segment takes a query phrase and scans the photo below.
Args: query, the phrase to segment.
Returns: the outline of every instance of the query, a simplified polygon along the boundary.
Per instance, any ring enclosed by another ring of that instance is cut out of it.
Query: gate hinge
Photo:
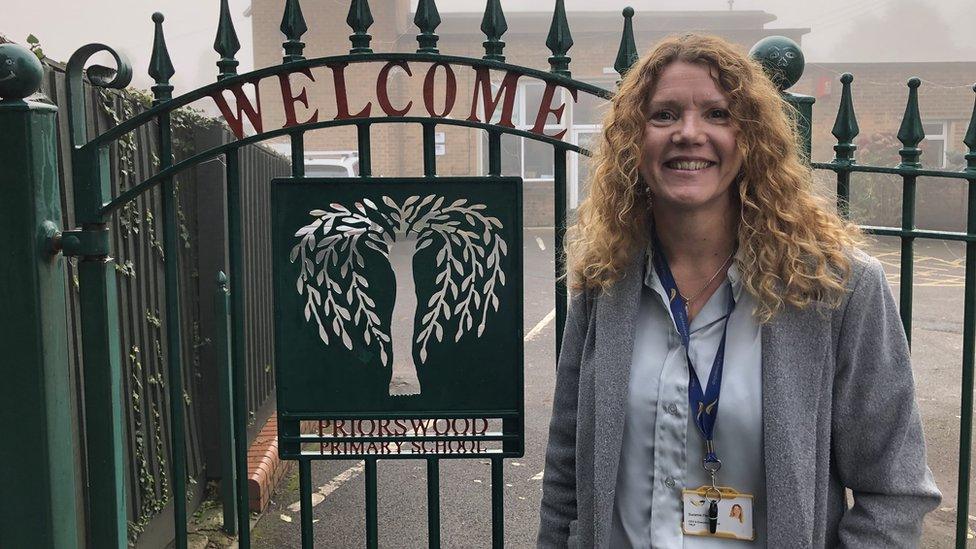
[[[110,244],[108,226],[98,229],[83,229],[67,230],[53,236],[51,246],[54,253],[60,251],[67,257],[105,257],[109,255]]]

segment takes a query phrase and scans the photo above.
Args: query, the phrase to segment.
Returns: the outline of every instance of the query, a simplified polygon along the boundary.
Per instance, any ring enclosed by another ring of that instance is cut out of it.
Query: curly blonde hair
[[[713,70],[718,85],[726,93],[743,163],[737,182],[740,213],[737,237],[739,249],[737,265],[747,289],[758,301],[756,317],[765,324],[786,304],[802,308],[816,301],[835,307],[841,302],[851,269],[849,252],[862,241],[858,228],[836,215],[826,198],[814,195],[812,170],[800,156],[795,117],[787,113],[786,104],[759,64],[721,38],[689,34],[664,39],[628,71],[604,118],[602,138],[596,152],[587,196],[579,206],[577,221],[566,240],[572,289],[609,291],[635,257],[649,245],[651,222],[650,197],[639,175],[647,106],[658,78],[665,67],[676,61],[704,64]]]

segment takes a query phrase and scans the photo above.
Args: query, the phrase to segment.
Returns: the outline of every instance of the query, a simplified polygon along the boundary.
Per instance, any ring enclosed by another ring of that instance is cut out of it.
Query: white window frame
[[[931,120],[923,122],[923,132],[925,125],[941,125],[942,133],[925,133],[924,140],[932,142],[937,141],[942,141],[942,158],[937,160],[937,164],[932,166],[941,169],[947,167],[947,162],[949,147],[949,128],[950,124],[948,120]]]
[[[579,178],[580,174],[580,162],[585,158],[580,154],[573,154],[569,169],[569,209],[576,209],[579,205],[582,183]],[[603,127],[601,123],[575,124],[575,103],[569,119],[571,129],[569,133],[570,143],[579,146],[581,135],[602,133]],[[600,77],[584,78],[579,80],[606,89],[613,89],[615,80],[605,75]],[[592,144],[591,151],[596,148]]]
[[[520,80],[517,85],[512,120],[517,130],[530,131],[535,125],[534,117],[538,111],[528,112],[526,101],[526,89],[531,86],[540,86],[544,91],[546,83],[539,80]],[[547,123],[544,127],[545,134],[552,134],[569,127],[569,119],[572,108],[572,103],[567,101],[571,97],[565,88],[559,87],[553,99],[553,104],[567,104],[559,124]],[[523,182],[533,183],[554,181],[554,173],[549,177],[525,178],[525,145],[528,138],[517,136],[512,136],[518,140],[519,160],[519,175],[523,178]],[[487,169],[484,157],[485,137],[479,139],[479,152],[478,156],[479,168],[479,173],[485,173]],[[489,123],[496,124],[500,121],[502,104],[498,104]],[[500,82],[491,82],[491,94],[497,93]],[[484,117],[483,107],[479,105],[480,115]],[[548,122],[552,119],[550,114]]]

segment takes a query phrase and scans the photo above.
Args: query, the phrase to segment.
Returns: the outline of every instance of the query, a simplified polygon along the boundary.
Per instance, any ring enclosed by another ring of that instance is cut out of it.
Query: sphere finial
[[[36,56],[28,49],[19,45],[9,43],[0,45],[0,99],[22,99],[31,95],[40,89],[44,71],[42,65]]]
[[[164,16],[161,12],[154,12],[152,16],[152,21],[155,23],[160,23],[164,22],[165,17]]]
[[[796,83],[802,76],[805,64],[804,56],[798,44],[791,39],[783,36],[769,36],[757,42],[749,52],[749,56],[761,63],[766,74],[781,91],[785,91]]]

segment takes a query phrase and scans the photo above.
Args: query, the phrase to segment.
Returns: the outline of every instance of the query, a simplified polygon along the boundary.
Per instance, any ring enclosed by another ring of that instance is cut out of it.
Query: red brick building
[[[896,133],[908,91],[904,84],[911,75],[923,78],[921,93],[922,112],[929,136],[927,157],[940,156],[940,167],[954,157],[941,151],[963,150],[961,141],[973,102],[973,91],[964,84],[976,80],[976,63],[832,64],[808,63],[805,76],[792,90],[819,98],[814,110],[814,160],[830,160],[834,141],[830,133],[840,93],[839,74],[848,70],[855,74],[855,106],[862,129],[858,144],[879,132]],[[722,36],[747,50],[762,37],[781,34],[801,43],[807,28],[767,28],[777,17],[764,11],[643,11],[633,17],[637,49],[644,52],[663,36],[696,30]],[[575,44],[569,52],[573,77],[612,90],[618,77],[613,68],[624,20],[619,10],[610,12],[568,12],[568,20]],[[507,135],[503,139],[503,173],[524,177],[526,224],[551,225],[553,165],[550,145]],[[372,163],[374,176],[422,175],[420,125],[382,124],[372,128]],[[329,0],[304,0],[302,6],[310,31],[303,36],[306,58],[348,53],[350,30],[346,23],[346,3]],[[506,12],[509,30],[504,34],[506,62],[548,71],[550,51],[544,46],[552,15],[548,12]],[[439,125],[437,166],[440,175],[482,174],[486,171],[487,137],[484,131]],[[375,22],[369,30],[374,52],[409,52],[418,49],[409,0],[375,0],[370,3]],[[283,37],[278,29],[283,5],[279,0],[254,0],[251,9],[255,68],[281,63]],[[565,140],[586,146],[599,132],[604,102],[582,93],[576,102],[565,92],[566,111],[558,122],[550,115],[545,131],[551,134],[566,129]],[[482,13],[442,13],[438,45],[440,53],[481,58],[484,54],[480,25]],[[398,106],[414,100],[410,115],[424,115],[421,89],[428,66],[411,66],[411,76],[399,69],[390,72],[390,100]],[[346,80],[352,113],[369,103],[376,107],[376,78],[382,63],[347,67]],[[523,77],[519,82],[514,117],[517,128],[532,127],[544,87],[540,81]],[[306,151],[351,151],[356,149],[355,128],[314,131],[306,135]],[[324,120],[336,116],[332,78],[321,72],[314,84],[302,78],[309,91],[309,102]],[[928,209],[918,216],[920,225],[938,229],[957,216],[958,200],[928,200],[923,187],[919,202]],[[586,161],[570,154],[568,201],[572,209],[585,189]],[[474,71],[457,69],[458,100],[451,117],[466,116],[474,83]],[[264,117],[269,127],[280,127],[285,117],[279,102],[267,103]],[[261,93],[280,93],[275,82],[267,80]],[[862,194],[855,177],[855,202]],[[865,221],[880,221],[889,217],[885,209],[881,218]],[[877,191],[867,199],[879,200]],[[897,163],[896,153],[889,163]]]

